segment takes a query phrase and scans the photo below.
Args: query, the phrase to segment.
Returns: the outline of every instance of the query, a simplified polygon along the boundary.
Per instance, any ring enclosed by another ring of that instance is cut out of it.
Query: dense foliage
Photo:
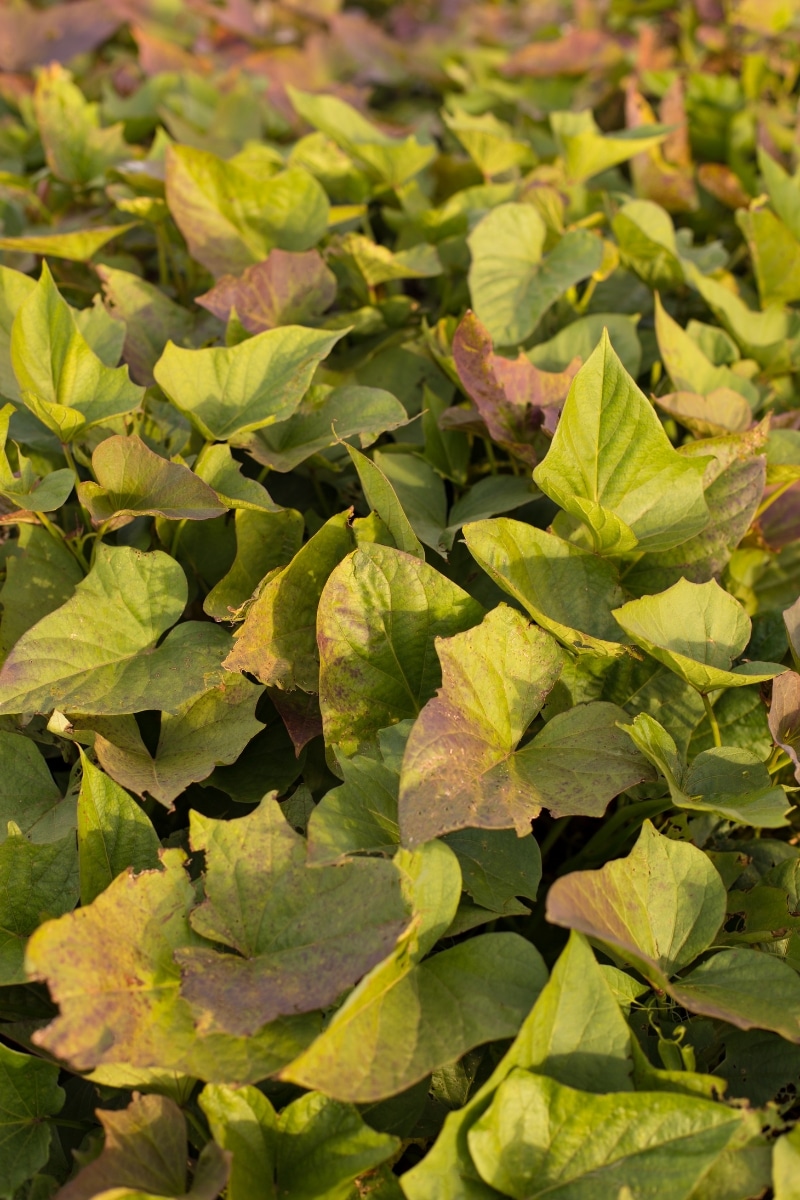
[[[500,4],[454,0],[344,7],[335,0],[89,0],[35,7],[13,0],[0,11],[0,656],[0,1194],[4,1199],[381,1200],[645,1200],[799,1200],[800,1184],[800,673],[800,183],[797,118],[800,4],[787,0]]]

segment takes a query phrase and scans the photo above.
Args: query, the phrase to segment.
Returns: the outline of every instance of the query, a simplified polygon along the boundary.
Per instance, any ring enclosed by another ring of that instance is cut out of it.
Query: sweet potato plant
[[[800,555],[800,5],[795,0],[369,1],[365,10],[331,0],[84,0],[46,5],[13,0],[0,11],[0,1190],[2,1200],[492,1200],[799,1200],[800,1184]]]

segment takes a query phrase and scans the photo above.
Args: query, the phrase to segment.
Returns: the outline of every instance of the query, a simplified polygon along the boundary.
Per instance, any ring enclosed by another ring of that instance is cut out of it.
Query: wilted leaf
[[[189,1004],[180,994],[180,972],[173,955],[178,948],[202,944],[189,926],[188,915],[196,900],[195,890],[183,868],[183,855],[177,850],[164,851],[161,870],[121,874],[86,909],[40,926],[27,946],[26,968],[30,976],[46,980],[52,996],[59,1005],[60,1015],[34,1037],[37,1043],[81,1071],[105,1064],[125,1063],[134,1068],[172,1068],[213,1082],[261,1080],[295,1056],[313,1036],[318,1026],[314,1018],[302,1017],[274,1023],[248,1039],[198,1034]],[[113,959],[108,956],[106,932],[111,927],[116,933]]]

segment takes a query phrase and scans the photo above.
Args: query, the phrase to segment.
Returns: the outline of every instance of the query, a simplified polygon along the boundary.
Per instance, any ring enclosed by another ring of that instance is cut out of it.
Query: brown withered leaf
[[[240,276],[223,275],[211,290],[196,298],[196,302],[227,323],[234,308],[242,326],[254,334],[286,324],[307,324],[322,314],[335,300],[337,288],[336,279],[325,263],[318,251],[293,252],[273,248],[266,259],[246,269]]]
[[[532,466],[538,462],[534,436],[542,429],[552,435],[571,383],[581,364],[577,356],[562,373],[545,372],[534,366],[523,353],[514,361],[495,354],[490,333],[469,309],[457,328],[453,341],[453,354],[458,375],[467,394],[474,403],[491,439]]]
[[[688,126],[680,80],[676,80],[664,97],[661,106],[661,123],[676,126],[665,142],[633,157],[629,163],[637,195],[644,199],[652,200],[671,212],[687,212],[696,210],[699,203],[694,179],[688,136]],[[626,126],[631,129],[657,124],[656,115],[632,79],[626,90],[625,106]]]
[[[739,178],[726,164],[718,163],[704,163],[699,165],[697,172],[697,178],[700,185],[726,207],[732,210],[748,207],[752,198],[745,190]]]

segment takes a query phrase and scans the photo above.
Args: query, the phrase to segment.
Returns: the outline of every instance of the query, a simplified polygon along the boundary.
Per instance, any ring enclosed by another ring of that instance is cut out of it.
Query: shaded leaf
[[[272,513],[242,507],[235,515],[236,557],[229,571],[209,592],[203,604],[204,612],[218,620],[232,620],[236,611],[250,599],[263,578],[275,569],[285,566],[300,548],[303,532],[302,516],[291,508]]]
[[[774,681],[769,716],[769,727],[775,742],[787,753],[794,764],[796,777],[800,783],[800,676],[792,671],[787,671]]]
[[[11,1189],[19,1187],[47,1163],[51,1141],[51,1126],[48,1119],[57,1115],[64,1105],[65,1093],[57,1084],[59,1071],[57,1066],[26,1054],[20,1054],[0,1044],[0,1165],[4,1187]]]
[[[82,777],[77,810],[77,821],[81,903],[86,907],[120,874],[129,868],[137,872],[158,867],[160,843],[157,835],[146,814],[128,793],[95,766],[81,750]]]
[[[137,275],[100,263],[95,269],[102,282],[105,302],[111,314],[125,321],[124,357],[136,382],[149,387],[154,383],[153,369],[169,340],[180,345],[189,338],[194,328],[193,316],[173,301],[158,288]]]
[[[102,768],[116,781],[140,796],[149,795],[167,807],[192,783],[206,779],[217,765],[232,763],[263,727],[253,714],[262,689],[240,676],[228,676],[216,686],[171,713],[162,713],[158,742],[152,755],[144,742],[133,717],[121,716],[93,722],[95,730],[94,748]]]
[[[348,446],[348,454],[356,469],[365,498],[370,507],[385,524],[398,549],[423,561],[425,557],[424,550],[420,541],[408,518],[392,484],[378,465],[366,456],[359,453],[352,446]]]
[[[78,899],[77,853],[73,834],[46,844],[36,844],[27,840],[18,827],[10,822],[8,836],[0,846],[0,981],[3,986],[26,983],[26,975],[23,967],[25,942],[42,921],[72,910]]]
[[[298,687],[313,693],[319,688],[319,654],[316,638],[317,610],[323,590],[332,571],[353,548],[354,540],[350,530],[348,512],[329,519],[295,555],[289,564],[266,581],[250,607],[243,625],[236,632],[234,645],[224,664],[227,669],[250,672],[267,685],[288,689]]]

